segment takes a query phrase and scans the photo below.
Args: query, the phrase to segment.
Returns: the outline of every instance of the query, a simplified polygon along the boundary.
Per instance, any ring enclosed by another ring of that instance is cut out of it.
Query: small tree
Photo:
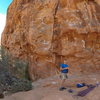
[[[21,78],[29,79],[28,70],[28,62],[26,61],[21,60],[17,59],[15,59],[13,63],[13,71],[16,77]]]
[[[3,94],[4,91],[8,91],[8,93],[11,92],[9,93],[13,93],[21,91],[27,91],[32,89],[32,86],[31,81],[28,80],[28,75],[27,70],[28,66],[28,62],[23,61],[18,59],[13,59],[13,61],[11,55],[10,57],[7,51],[2,47],[0,47],[0,53],[1,57],[0,62],[0,90]]]

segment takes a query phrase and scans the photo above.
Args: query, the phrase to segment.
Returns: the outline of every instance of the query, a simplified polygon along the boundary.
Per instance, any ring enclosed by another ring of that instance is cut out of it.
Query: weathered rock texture
[[[55,66],[62,62],[69,64],[70,68],[70,72],[95,72],[100,71],[100,0],[13,0],[12,4],[9,6],[8,10],[7,21],[4,32],[3,31],[2,38],[2,46],[4,46],[14,58],[15,57],[22,59],[28,60],[30,63],[29,71],[30,75],[33,80],[37,77],[37,78],[42,77],[47,77],[47,76],[55,74]]]

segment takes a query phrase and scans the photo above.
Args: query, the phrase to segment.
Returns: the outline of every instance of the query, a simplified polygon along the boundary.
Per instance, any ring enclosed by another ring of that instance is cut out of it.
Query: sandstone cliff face
[[[55,74],[56,71],[55,66],[58,66],[59,64],[65,62],[63,63],[69,64],[71,73],[76,72],[80,73],[87,72],[96,72],[100,71],[100,0],[13,0],[12,4],[9,6],[8,10],[7,21],[4,32],[3,31],[2,38],[2,44],[13,57],[28,60],[30,65],[29,70],[30,76],[33,81],[36,77],[39,78],[46,77]]]

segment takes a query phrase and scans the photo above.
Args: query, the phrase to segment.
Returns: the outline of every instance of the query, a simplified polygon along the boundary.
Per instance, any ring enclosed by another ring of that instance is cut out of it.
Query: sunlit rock
[[[68,64],[69,64],[71,73],[75,72],[80,73],[84,72],[88,73],[93,72],[98,72],[100,69],[100,0],[13,0],[12,4],[10,6],[9,5],[6,25],[2,35],[2,44],[13,57],[27,60],[28,61],[30,66],[29,69],[29,73],[32,80],[36,79],[37,78],[42,78],[47,77],[51,75],[54,75],[57,71],[55,67],[64,62]]]

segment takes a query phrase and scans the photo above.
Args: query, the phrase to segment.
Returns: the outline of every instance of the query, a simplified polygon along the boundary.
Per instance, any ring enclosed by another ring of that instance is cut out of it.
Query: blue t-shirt
[[[66,64],[60,64],[61,69],[62,68],[65,68],[70,67]],[[63,69],[65,70],[61,70],[62,73],[68,73],[68,69]]]

